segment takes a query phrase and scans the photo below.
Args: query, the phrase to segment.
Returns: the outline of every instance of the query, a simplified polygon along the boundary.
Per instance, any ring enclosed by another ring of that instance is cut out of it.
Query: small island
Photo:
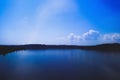
[[[120,52],[120,44],[118,43],[110,43],[112,44],[108,43],[110,44],[102,44],[90,46],[84,46],[70,45],[50,45],[38,44],[34,44],[20,45],[0,45],[0,54],[3,54],[4,55],[11,52],[23,50],[40,50],[55,49],[75,49],[90,50],[96,51],[111,52]]]

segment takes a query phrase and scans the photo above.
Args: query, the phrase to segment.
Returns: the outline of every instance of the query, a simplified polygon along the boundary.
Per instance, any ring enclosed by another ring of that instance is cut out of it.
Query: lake
[[[89,51],[79,50],[75,49],[77,50],[35,50],[18,51],[10,53],[4,56],[2,55],[0,55],[0,80],[120,80],[120,53],[106,53],[94,51]]]

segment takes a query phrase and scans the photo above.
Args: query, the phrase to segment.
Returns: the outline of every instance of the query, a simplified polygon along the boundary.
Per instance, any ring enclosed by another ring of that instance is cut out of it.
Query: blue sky
[[[120,1],[118,0],[67,0],[18,0],[0,0],[0,44],[71,44],[84,45],[104,43],[113,42],[120,42]]]

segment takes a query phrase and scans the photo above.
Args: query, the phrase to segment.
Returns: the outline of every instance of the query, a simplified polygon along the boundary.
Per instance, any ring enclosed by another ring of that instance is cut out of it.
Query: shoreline
[[[55,49],[74,49],[89,50],[95,51],[110,52],[120,52],[120,44],[118,43],[111,43],[109,44],[102,44],[90,46],[85,46],[71,45],[51,45],[37,44],[33,44],[19,45],[0,45],[0,54],[5,54],[16,51],[25,50],[40,50]]]

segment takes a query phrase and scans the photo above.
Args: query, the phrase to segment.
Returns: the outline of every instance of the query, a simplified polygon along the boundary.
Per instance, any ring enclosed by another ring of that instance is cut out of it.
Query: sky
[[[120,0],[0,0],[0,44],[57,44],[55,45],[63,44],[72,45],[70,44],[77,45],[89,45],[105,43],[119,43],[120,41]]]

